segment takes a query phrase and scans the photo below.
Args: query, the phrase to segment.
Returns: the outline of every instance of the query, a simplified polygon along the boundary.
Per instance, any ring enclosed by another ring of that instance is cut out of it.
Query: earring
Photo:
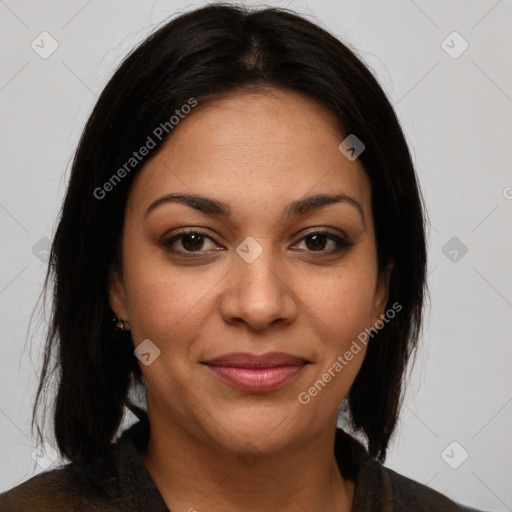
[[[113,320],[113,321],[115,324],[115,330],[122,331],[129,331],[129,329],[125,329],[125,328],[124,324],[129,322],[126,320],[122,319],[118,317],[114,317]]]

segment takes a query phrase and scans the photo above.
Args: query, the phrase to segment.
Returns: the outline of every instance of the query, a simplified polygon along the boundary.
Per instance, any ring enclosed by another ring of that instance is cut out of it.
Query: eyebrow
[[[227,217],[231,216],[231,208],[225,203],[197,194],[170,193],[160,197],[150,204],[145,213],[145,217],[152,211],[163,204],[174,203],[182,204],[195,209],[203,213],[214,216]],[[344,194],[317,194],[294,201],[288,205],[283,216],[286,219],[307,214],[332,204],[343,203],[348,204],[357,209],[361,216],[364,224],[365,219],[363,210],[359,202],[355,199]]]

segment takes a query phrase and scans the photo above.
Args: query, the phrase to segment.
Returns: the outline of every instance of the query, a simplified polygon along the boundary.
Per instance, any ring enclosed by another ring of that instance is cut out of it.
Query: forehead
[[[370,184],[365,172],[357,160],[350,162],[337,148],[344,137],[336,120],[320,103],[306,96],[293,92],[272,89],[267,91],[235,93],[216,98],[194,108],[173,130],[169,138],[156,155],[142,169],[134,182],[131,199],[142,206],[162,194],[179,191],[212,195],[226,202],[241,201],[253,203],[269,200],[286,202],[311,193],[345,193],[355,197],[369,208]]]

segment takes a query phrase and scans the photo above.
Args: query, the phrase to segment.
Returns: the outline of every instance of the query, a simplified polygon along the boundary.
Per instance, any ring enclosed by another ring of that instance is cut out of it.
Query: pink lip
[[[230,385],[242,391],[255,392],[269,391],[280,387],[295,377],[309,362],[286,353],[273,352],[261,355],[254,355],[246,353],[230,353],[205,362],[209,369],[217,376]]]

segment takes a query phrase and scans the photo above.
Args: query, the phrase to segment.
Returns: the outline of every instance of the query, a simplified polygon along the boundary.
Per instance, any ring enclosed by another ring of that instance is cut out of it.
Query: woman
[[[54,279],[54,309],[34,417],[54,370],[58,372],[58,389],[53,416],[57,447],[70,464],[37,476],[0,496],[1,510],[177,510],[442,511],[469,510],[443,496],[382,466],[400,409],[403,376],[419,337],[425,288],[426,253],[422,200],[408,149],[392,107],[370,72],[343,43],[312,23],[280,8],[253,11],[218,3],[181,15],[154,33],[125,60],[103,92],[87,124],[78,148],[58,228],[54,238],[47,283]],[[116,439],[126,408],[137,414],[139,421]],[[146,392],[146,410],[136,405],[130,395],[140,385]],[[336,428],[340,403],[344,402],[348,433]]]

